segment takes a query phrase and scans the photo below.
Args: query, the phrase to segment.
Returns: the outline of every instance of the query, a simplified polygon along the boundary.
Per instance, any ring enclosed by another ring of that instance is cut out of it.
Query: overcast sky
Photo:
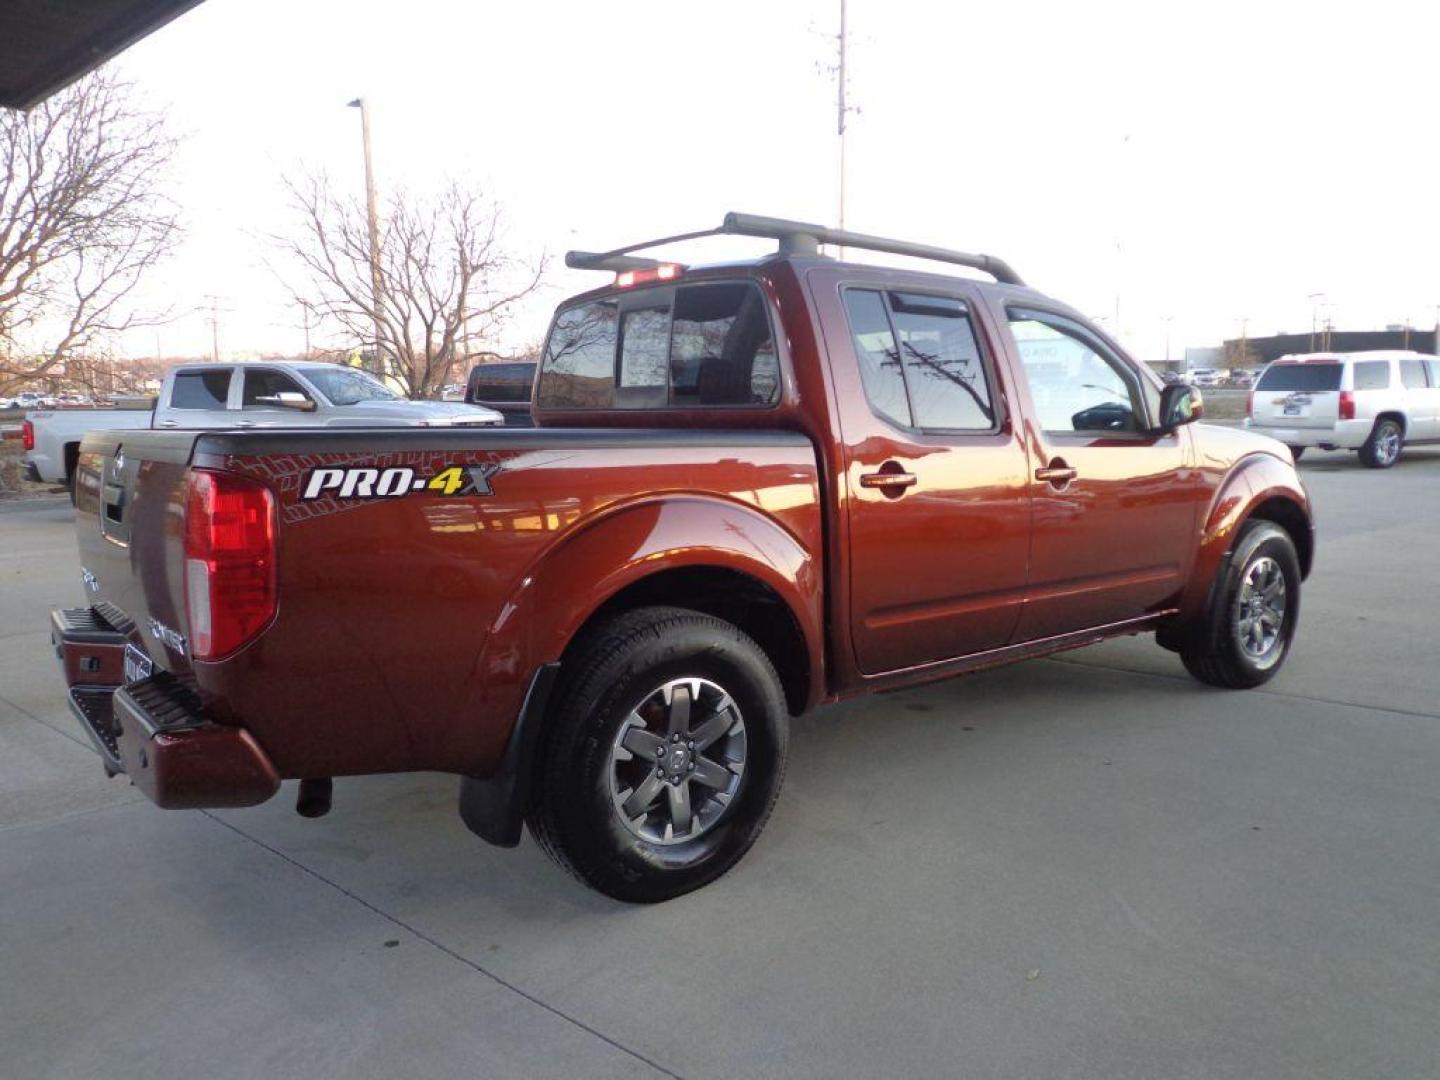
[[[1145,360],[1164,357],[1168,317],[1172,352],[1228,337],[1310,329],[1313,293],[1326,293],[1337,328],[1435,324],[1440,295],[1436,163],[1440,5],[1388,4],[941,3],[937,0],[850,0],[851,101],[847,227],[1004,256],[1032,285],[1106,321]],[[549,291],[517,320],[502,348],[539,337],[555,301],[596,283],[595,275],[564,270],[559,258],[568,247],[600,248],[716,224],[730,208],[833,224],[838,213],[833,59],[839,0],[457,3],[438,0],[208,0],[127,52],[118,63],[186,137],[175,184],[188,224],[183,252],[152,282],[151,295],[186,311],[220,296],[223,350],[299,351],[300,319],[266,270],[263,237],[289,221],[277,174],[308,164],[361,188],[359,114],[344,103],[362,94],[370,101],[379,184],[422,189],[449,177],[472,178],[504,205],[515,251],[556,257]],[[159,331],[166,356],[209,352],[209,324],[194,313]],[[766,250],[762,241],[707,241],[675,252],[696,261]],[[154,354],[156,336],[147,330],[124,343],[132,355]]]

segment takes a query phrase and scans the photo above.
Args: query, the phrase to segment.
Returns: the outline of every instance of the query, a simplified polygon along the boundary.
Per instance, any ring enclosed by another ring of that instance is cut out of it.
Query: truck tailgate
[[[157,667],[186,679],[190,663],[184,647],[183,544],[183,515],[186,472],[199,433],[144,431],[98,431],[85,436],[76,469],[76,518],[83,579],[91,605],[134,639]]]

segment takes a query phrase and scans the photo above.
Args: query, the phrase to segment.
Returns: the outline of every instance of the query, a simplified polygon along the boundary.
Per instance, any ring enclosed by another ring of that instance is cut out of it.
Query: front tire
[[[1297,626],[1300,604],[1301,572],[1293,541],[1285,531],[1269,521],[1251,520],[1242,528],[1232,555],[1214,589],[1202,631],[1180,650],[1185,667],[1195,678],[1210,685],[1232,689],[1250,689],[1273,679],[1288,656]]]
[[[737,627],[716,618],[680,608],[648,607],[615,616],[587,633],[572,649],[542,747],[540,792],[527,818],[533,837],[550,856],[586,884],[622,902],[656,902],[673,898],[716,880],[738,862],[762,830],[782,784],[788,741],[788,710],[778,676],[766,653]]]
[[[1403,428],[1395,419],[1383,418],[1377,421],[1370,435],[1359,451],[1360,459],[1365,466],[1372,468],[1390,468],[1398,461],[1404,442]]]

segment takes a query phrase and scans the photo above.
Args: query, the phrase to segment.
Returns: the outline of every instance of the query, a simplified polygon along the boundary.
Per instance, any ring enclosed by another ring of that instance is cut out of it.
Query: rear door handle
[[[888,495],[898,495],[905,489],[915,485],[918,478],[912,473],[901,471],[897,464],[892,470],[885,470],[861,475],[860,480],[861,487],[881,489]]]
[[[166,428],[173,428],[178,427],[179,422],[172,419],[167,419],[159,422],[158,426]]]
[[[1046,466],[1036,468],[1034,476],[1037,481],[1048,482],[1057,487],[1063,487],[1078,476],[1077,470],[1073,467],[1068,466],[1061,458],[1055,458]]]

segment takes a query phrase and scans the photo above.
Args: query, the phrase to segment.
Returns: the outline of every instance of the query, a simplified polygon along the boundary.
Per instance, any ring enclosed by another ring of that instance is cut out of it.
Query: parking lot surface
[[[486,847],[457,820],[454,777],[415,775],[337,780],[333,813],[315,822],[295,816],[293,784],[264,807],[228,812],[159,812],[120,779],[107,780],[68,711],[46,634],[49,607],[82,603],[68,504],[0,508],[0,1072],[10,1078],[671,1076],[1260,1077],[1424,1077],[1440,1075],[1440,648],[1440,452],[1415,450],[1385,473],[1360,469],[1351,454],[1308,454],[1301,466],[1321,528],[1295,652],[1279,678],[1258,692],[1203,688],[1147,636],[820,711],[795,725],[787,785],[764,837],[734,872],[711,887],[660,907],[626,907],[584,890],[526,841],[511,853]]]

